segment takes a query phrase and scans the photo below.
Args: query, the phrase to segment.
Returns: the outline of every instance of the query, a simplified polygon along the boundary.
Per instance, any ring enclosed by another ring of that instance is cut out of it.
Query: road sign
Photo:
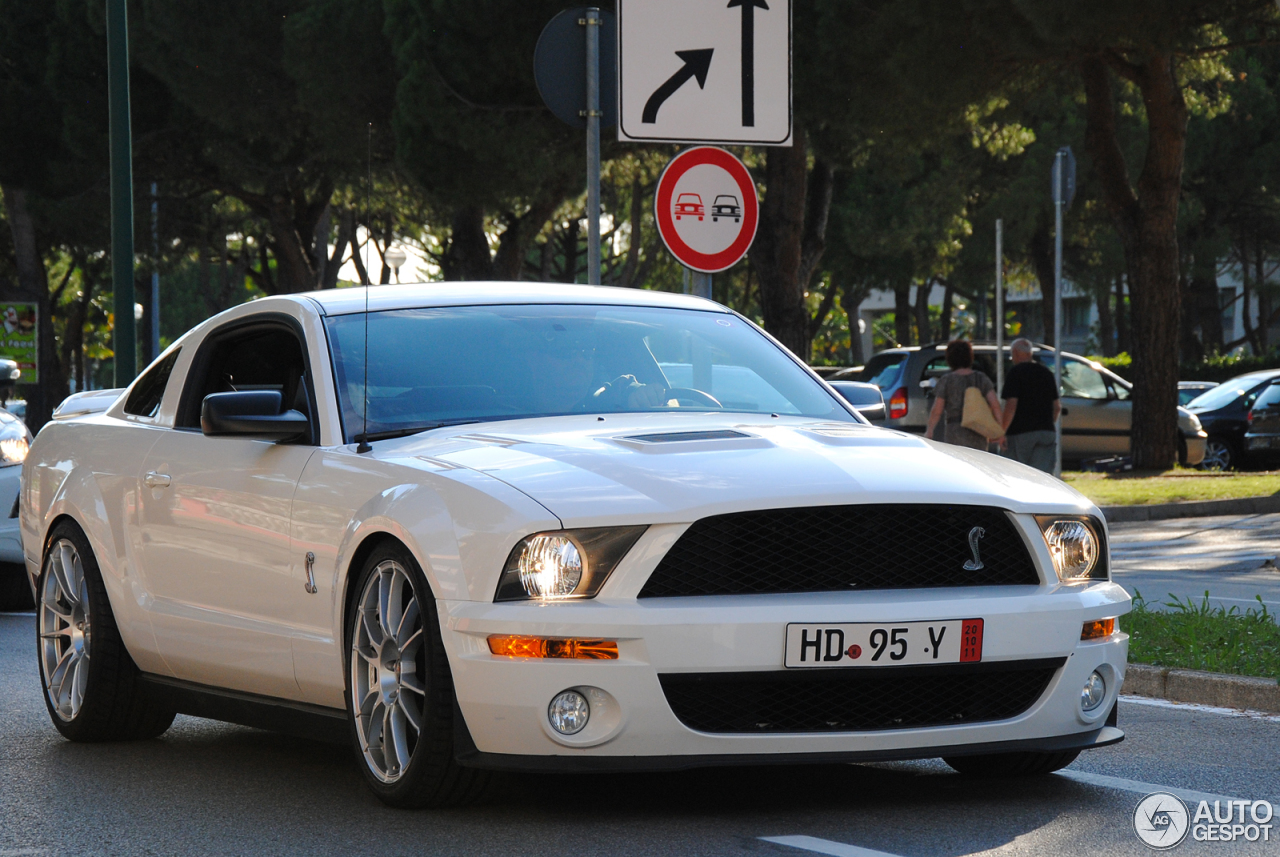
[[[759,213],[755,185],[746,167],[728,151],[714,147],[696,147],[680,153],[666,167],[659,181],[655,196],[655,212],[660,234],[669,251],[686,267],[702,273],[714,273],[728,269],[745,255],[755,236]]]
[[[545,26],[536,45],[534,59],[535,82],[545,104],[557,118],[573,127],[585,128],[587,124],[586,109],[587,88],[586,57],[586,27],[579,22],[586,18],[587,7],[563,10]],[[599,37],[599,92],[602,127],[611,127],[617,123],[616,76],[617,58],[615,17],[610,11],[602,9],[597,12],[603,20]]]
[[[791,0],[618,0],[618,28],[619,140],[790,146],[792,130],[791,75]]]

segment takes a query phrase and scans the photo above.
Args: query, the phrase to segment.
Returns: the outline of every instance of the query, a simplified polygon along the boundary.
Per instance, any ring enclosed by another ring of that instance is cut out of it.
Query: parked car
[[[45,427],[30,448],[21,510],[22,536],[37,597],[38,662],[51,723],[72,741],[161,735],[178,712],[348,740],[370,789],[391,806],[420,806],[464,800],[482,788],[485,770],[594,771],[934,757],[975,774],[1041,774],[1069,764],[1080,751],[1121,741],[1115,704],[1124,676],[1128,638],[1116,625],[1131,599],[1110,577],[1106,526],[1099,508],[1065,484],[1017,463],[874,428],[751,321],[707,300],[653,291],[548,285],[466,283],[336,290],[265,298],[224,311],[177,340],[104,412],[85,401]]]
[[[26,610],[32,607],[31,592],[25,568],[20,536],[18,502],[23,462],[26,457],[32,438],[23,421],[4,410],[0,410],[0,605],[0,611]]]
[[[1132,413],[1131,384],[1085,356],[1063,352],[1062,405],[1063,461],[1074,465],[1087,459],[1129,454]],[[875,354],[859,374],[838,373],[829,380],[857,380],[878,385],[884,393],[889,411],[885,426],[922,434],[925,430],[937,378],[949,371],[945,357],[945,342],[922,346],[889,349]],[[1198,465],[1205,455],[1206,436],[1195,414],[1179,407],[1179,463],[1192,466]],[[979,343],[974,345],[975,367],[995,381],[995,345]],[[1033,357],[1052,368],[1053,348],[1037,345]],[[1006,371],[1009,367],[1007,344],[1004,351]]]
[[[1205,392],[1217,386],[1216,382],[1196,381],[1181,381],[1178,385],[1178,389],[1179,405],[1185,407],[1194,399]]]
[[[1246,429],[1243,446],[1246,456],[1261,462],[1272,463],[1280,459],[1280,381],[1272,380],[1258,395],[1256,400],[1246,414]]]
[[[851,381],[833,381],[829,384],[863,416],[874,424],[882,424],[887,416],[883,396],[879,388],[873,384]]]
[[[696,216],[699,221],[704,220],[705,209],[700,195],[693,193],[680,193],[674,206],[675,219],[680,220],[684,216]]]
[[[1197,416],[1207,433],[1206,452],[1202,465],[1205,469],[1220,470],[1263,464],[1269,459],[1269,455],[1258,455],[1246,448],[1244,437],[1248,427],[1247,414],[1254,406],[1258,396],[1274,381],[1280,379],[1280,370],[1265,370],[1240,375],[1205,392],[1188,404],[1187,409]]]

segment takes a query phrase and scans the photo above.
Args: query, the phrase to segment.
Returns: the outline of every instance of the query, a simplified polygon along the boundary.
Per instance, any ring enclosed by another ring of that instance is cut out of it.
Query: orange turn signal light
[[[614,660],[618,658],[617,641],[598,639],[551,638],[509,635],[490,635],[487,643],[492,654],[501,656],[525,658],[588,659],[603,659]]]
[[[1097,620],[1083,623],[1081,636],[1081,640],[1089,640],[1098,639],[1110,636],[1114,633],[1116,625],[1116,618],[1109,618],[1107,619]]]

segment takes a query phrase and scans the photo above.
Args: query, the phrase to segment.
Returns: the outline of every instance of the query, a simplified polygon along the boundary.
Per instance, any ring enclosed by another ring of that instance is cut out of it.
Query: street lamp
[[[396,282],[399,283],[399,271],[407,259],[407,255],[403,249],[393,246],[388,249],[384,255],[384,261],[394,270]]]

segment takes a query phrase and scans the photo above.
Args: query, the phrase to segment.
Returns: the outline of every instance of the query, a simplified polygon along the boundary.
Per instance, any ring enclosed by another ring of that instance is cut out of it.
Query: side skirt
[[[203,685],[146,673],[142,678],[158,698],[181,714],[285,733],[298,737],[337,744],[346,744],[350,741],[346,711]]]

